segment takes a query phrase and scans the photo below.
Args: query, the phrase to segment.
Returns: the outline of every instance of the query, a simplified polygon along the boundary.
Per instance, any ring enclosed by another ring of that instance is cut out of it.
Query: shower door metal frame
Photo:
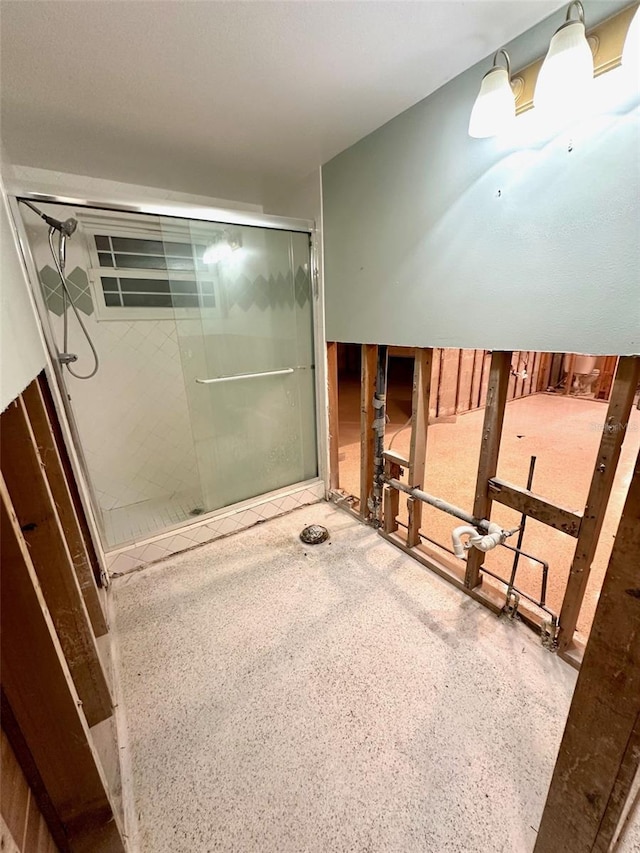
[[[57,345],[41,289],[38,285],[39,277],[19,205],[21,199],[44,204],[57,204],[102,210],[262,228],[309,234],[310,274],[312,298],[315,371],[316,445],[318,468],[318,477],[304,483],[324,482],[325,496],[328,491],[328,439],[326,361],[324,334],[324,295],[322,286],[320,241],[316,223],[312,220],[288,218],[258,213],[167,202],[159,203],[130,204],[56,195],[12,188],[7,194],[15,231],[18,239],[33,308],[38,318],[47,358],[45,369],[89,525],[103,568],[106,553],[126,548],[127,542],[106,549],[99,519],[99,507],[93,491],[81,441],[58,353]],[[234,512],[234,504],[200,516],[203,522],[224,513]],[[188,525],[184,524],[167,528],[150,535],[150,539]],[[303,483],[296,483],[287,488],[295,489]],[[237,506],[246,506],[246,500]]]

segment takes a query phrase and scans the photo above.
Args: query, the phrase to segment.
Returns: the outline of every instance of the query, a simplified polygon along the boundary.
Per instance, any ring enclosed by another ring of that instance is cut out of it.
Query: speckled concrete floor
[[[227,851],[242,853],[347,853],[449,853],[524,853],[531,850],[575,682],[576,672],[542,647],[525,627],[501,621],[347,515],[322,502],[114,581],[116,624],[125,710],[128,718],[140,850],[144,853]],[[314,521],[330,527],[331,542],[315,547],[304,546],[297,537],[302,527]]]

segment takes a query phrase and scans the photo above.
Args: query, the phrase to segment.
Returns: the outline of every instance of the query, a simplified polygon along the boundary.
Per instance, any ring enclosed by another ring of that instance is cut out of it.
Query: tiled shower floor
[[[103,511],[103,522],[108,546],[113,547],[153,536],[169,527],[187,521],[197,520],[199,514],[192,511],[202,506],[202,499],[199,493],[194,491],[136,503]]]

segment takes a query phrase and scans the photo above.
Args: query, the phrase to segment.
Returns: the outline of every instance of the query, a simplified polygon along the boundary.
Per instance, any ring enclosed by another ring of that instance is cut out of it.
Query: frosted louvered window
[[[216,305],[214,283],[211,279],[204,278],[208,270],[202,259],[206,246],[199,244],[101,234],[94,234],[95,249],[98,257],[100,278],[105,308],[212,308]]]

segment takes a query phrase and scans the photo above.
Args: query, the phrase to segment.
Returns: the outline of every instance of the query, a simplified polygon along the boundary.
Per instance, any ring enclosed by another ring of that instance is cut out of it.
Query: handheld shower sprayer
[[[63,221],[58,220],[43,212],[27,199],[18,199],[45,221],[49,227],[48,240],[52,257],[61,282],[63,305],[63,352],[58,353],[58,360],[60,364],[67,368],[68,372],[77,379],[90,379],[97,373],[99,366],[99,359],[94,344],[74,302],[68,286],[65,272],[66,260],[66,240],[73,235],[77,228],[78,223],[76,219],[71,217]],[[68,318],[67,303],[71,306],[91,350],[95,365],[89,374],[78,374],[69,366],[78,360],[77,354],[68,352]],[[57,255],[53,241],[53,235],[58,232],[58,248]]]

